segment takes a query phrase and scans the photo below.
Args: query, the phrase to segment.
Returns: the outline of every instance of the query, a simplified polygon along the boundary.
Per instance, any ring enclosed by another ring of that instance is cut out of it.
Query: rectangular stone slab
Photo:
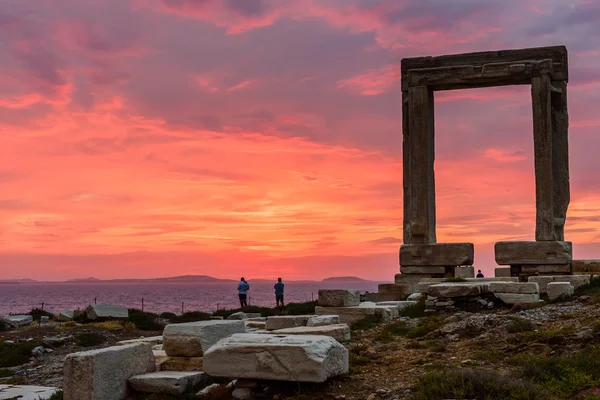
[[[495,268],[495,277],[511,277],[511,271],[510,267],[508,268]]]
[[[402,274],[434,274],[438,273],[443,274],[445,273],[445,266],[400,266],[400,270]]]
[[[590,283],[590,275],[558,275],[556,276],[532,276],[528,277],[528,282],[534,282],[538,283],[540,289],[540,293],[543,294],[547,293],[547,287],[548,283],[553,282],[569,282],[573,285],[575,289],[586,284]]]
[[[495,293],[494,295],[499,299],[505,303],[509,305],[518,304],[534,304],[539,302],[539,294],[527,294],[505,293]]]
[[[120,345],[133,344],[140,343],[147,343],[153,345],[163,344],[163,337],[162,335],[160,336],[155,336],[143,338],[126,340],[120,341],[115,344]]]
[[[180,357],[201,357],[206,350],[220,340],[232,334],[245,332],[245,323],[241,320],[211,320],[167,325],[163,332],[163,349],[169,356]]]
[[[309,318],[306,324],[306,326],[311,327],[324,326],[338,324],[340,323],[338,315],[316,315]]]
[[[600,273],[600,260],[573,260],[571,264],[572,272],[581,272]]]
[[[443,297],[450,298],[459,297],[476,296],[489,292],[489,283],[485,282],[478,283],[476,282],[461,282],[459,283],[449,282],[447,283],[440,283],[429,286],[427,290],[427,295],[434,297]]]
[[[376,314],[381,314],[383,321],[389,321],[398,316],[398,307],[380,306],[375,305],[370,307],[359,306],[357,307],[325,307],[315,306],[315,314],[320,315],[328,315],[335,312],[339,317],[340,323],[344,323],[349,325],[368,316]]]
[[[572,246],[571,242],[557,241],[511,241],[507,242],[497,242],[495,245],[495,256],[496,262],[500,265],[534,265],[539,264],[543,265],[550,264],[567,264],[571,262],[572,256]]]
[[[401,246],[400,251],[400,262],[401,266],[445,266],[472,265],[474,260],[474,247],[472,243],[435,243],[433,244],[406,244]]]
[[[489,282],[489,291],[493,293],[506,293],[529,294],[539,294],[539,285],[534,282]]]
[[[547,286],[547,293],[550,300],[552,301],[562,297],[567,297],[573,295],[574,291],[573,285],[569,282],[550,282]]]
[[[128,379],[132,388],[136,391],[146,393],[156,393],[177,395],[194,390],[203,382],[207,382],[210,378],[203,372],[191,372],[169,371],[158,371],[134,376]]]
[[[86,309],[86,314],[87,318],[91,320],[102,319],[127,319],[129,315],[128,314],[128,309],[124,306],[117,305],[99,304],[90,304]]]
[[[327,289],[329,290],[320,289],[318,292],[318,305],[326,307],[338,307],[357,306],[360,302],[360,290]]]
[[[521,265],[521,273],[526,275],[531,274],[531,275],[542,274],[566,274],[571,272],[571,264],[552,264],[548,265]]]
[[[273,334],[282,334],[305,335],[322,335],[331,337],[340,342],[346,341],[350,340],[350,335],[351,335],[349,326],[346,324],[335,324],[333,325],[319,326],[307,327],[309,326],[301,327],[289,328],[272,331]]]
[[[297,316],[273,316],[267,317],[265,328],[268,330],[273,330],[304,326],[306,326],[307,322],[311,315],[301,315]]]
[[[150,344],[131,344],[69,354],[65,359],[63,380],[64,400],[123,400],[130,394],[128,379],[132,376],[155,371],[155,360]]]
[[[208,350],[204,357],[204,371],[212,377],[243,378],[298,382],[324,382],[330,378],[347,373],[349,369],[349,351],[334,339],[326,336],[299,335],[257,334],[236,334],[222,340]]]

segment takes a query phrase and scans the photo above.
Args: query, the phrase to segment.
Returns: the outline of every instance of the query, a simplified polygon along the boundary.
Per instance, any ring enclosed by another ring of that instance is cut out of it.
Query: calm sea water
[[[11,313],[26,312],[33,308],[38,307],[44,302],[44,309],[57,313],[63,310],[84,308],[95,300],[99,303],[123,305],[130,308],[142,308],[142,299],[144,299],[144,310],[156,312],[168,311],[181,313],[183,301],[184,311],[213,311],[217,309],[239,307],[236,288],[238,283],[187,284],[183,283],[38,283],[34,284],[0,284],[0,316]],[[318,289],[331,289],[342,288],[373,292],[377,291],[378,282],[334,283],[303,283],[287,282],[285,288],[285,303],[316,300]],[[276,306],[273,288],[274,283],[254,283],[250,280],[249,305]]]

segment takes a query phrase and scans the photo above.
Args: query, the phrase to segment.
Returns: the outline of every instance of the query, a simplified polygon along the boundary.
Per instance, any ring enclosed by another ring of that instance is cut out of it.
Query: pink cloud
[[[339,81],[337,85],[338,89],[347,88],[351,90],[356,91],[366,96],[371,96],[381,94],[387,92],[395,85],[399,85],[400,77],[400,66],[391,64],[380,68],[371,69],[353,77]]]

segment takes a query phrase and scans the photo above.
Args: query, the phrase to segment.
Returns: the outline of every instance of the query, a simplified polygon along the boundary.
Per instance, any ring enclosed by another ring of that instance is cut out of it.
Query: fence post
[[[41,309],[43,312],[44,308],[44,302],[42,302],[41,305]]]
[[[144,298],[141,299],[142,303],[141,311],[143,312],[144,310]]]
[[[182,302],[181,305],[181,313],[183,316],[184,312],[184,302]]]
[[[97,298],[94,298],[94,304],[97,304]]]

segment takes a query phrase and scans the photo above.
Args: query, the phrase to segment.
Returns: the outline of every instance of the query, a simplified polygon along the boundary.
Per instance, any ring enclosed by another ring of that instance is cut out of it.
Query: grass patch
[[[585,285],[581,286],[574,291],[574,296],[591,295],[600,295],[600,276],[592,278],[589,283]]]
[[[105,342],[107,340],[103,335],[96,332],[83,332],[75,335],[75,341],[79,346],[86,347],[90,347],[99,345]]]
[[[399,316],[403,317],[416,318],[421,318],[425,316],[425,299],[423,299],[416,303],[416,304],[405,307],[399,311]]]
[[[351,329],[354,331],[358,331],[370,329],[375,327],[383,321],[383,317],[381,313],[377,312],[377,313],[367,316],[351,324]]]
[[[405,347],[408,349],[423,349],[427,347],[426,345],[422,343],[415,340],[413,340],[406,344]]]
[[[180,316],[175,317],[170,320],[171,323],[183,323],[200,321],[209,320],[211,315],[207,313],[198,311],[190,311],[192,312],[187,312]]]
[[[532,331],[520,333],[512,337],[508,338],[509,343],[515,344],[516,343],[528,343],[537,341],[538,342],[548,343],[550,344],[560,338],[564,336],[575,332],[577,330],[573,325],[556,328],[551,328],[543,329],[536,331]]]
[[[518,357],[518,363],[521,367],[518,374],[524,378],[530,380],[540,386],[545,387],[552,392],[563,398],[571,398],[578,393],[586,389],[600,385],[600,349],[594,345],[587,348],[574,354],[550,356],[542,356],[527,354],[522,355]]]
[[[136,328],[140,330],[149,331],[159,331],[163,329],[161,325],[156,323],[155,320],[160,317],[156,313],[145,312],[138,309],[129,309],[128,312],[129,316],[128,319],[128,323],[133,323]]]
[[[501,362],[506,358],[506,354],[502,351],[494,348],[495,349],[489,349],[481,350],[477,351],[472,354],[471,358],[476,360],[485,361],[492,363]]]
[[[64,397],[63,392],[62,390],[58,390],[48,399],[51,400],[63,400]]]
[[[112,331],[115,331],[124,329],[124,322],[115,320],[111,320],[110,321],[96,322],[90,323],[86,326]]]
[[[0,368],[0,378],[5,378],[10,377],[14,375],[14,371],[11,370],[6,368]]]
[[[51,319],[55,318],[55,315],[45,310],[34,308],[28,314],[32,316],[35,321],[40,321],[42,316],[46,316],[50,318]]]
[[[530,332],[535,331],[536,325],[529,321],[518,317],[512,317],[512,322],[506,326],[508,333],[515,334],[513,333]]]
[[[0,368],[19,366],[29,361],[32,349],[39,345],[39,342],[35,341],[23,342],[18,342],[14,344],[6,345],[4,341],[0,341]]]
[[[413,339],[422,337],[438,329],[442,326],[442,322],[440,317],[434,316],[429,317],[421,318],[417,326],[409,330],[406,334],[407,337]]]
[[[429,351],[439,353],[446,351],[447,345],[446,341],[442,340],[430,340],[425,343],[425,345],[428,349]]]
[[[462,369],[446,369],[428,371],[414,388],[410,399],[415,400],[471,399],[478,399],[527,400],[545,400],[549,398],[544,390],[539,388],[534,385],[512,377],[505,377],[489,371]]]

